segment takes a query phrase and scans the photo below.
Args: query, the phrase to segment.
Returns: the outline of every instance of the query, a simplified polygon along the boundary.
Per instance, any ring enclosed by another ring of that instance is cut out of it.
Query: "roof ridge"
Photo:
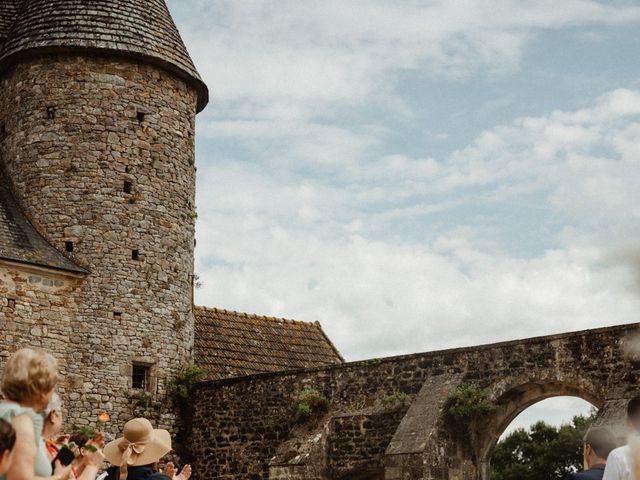
[[[287,318],[256,314],[231,310],[215,307],[210,307],[194,305],[194,309],[201,309],[201,310],[234,315],[241,318],[251,318],[282,322],[296,324],[319,327],[320,323],[316,320],[310,321],[290,319]]]

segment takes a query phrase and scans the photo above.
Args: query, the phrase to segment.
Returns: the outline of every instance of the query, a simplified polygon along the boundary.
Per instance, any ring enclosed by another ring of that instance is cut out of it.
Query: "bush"
[[[190,398],[192,389],[195,384],[202,380],[204,373],[203,369],[195,365],[183,365],[176,376],[171,382],[170,389],[173,395],[174,399],[179,405]]]
[[[329,401],[319,390],[313,387],[306,387],[296,395],[296,402],[295,407],[296,415],[299,420],[305,420],[315,414],[326,412],[329,407]]]
[[[466,421],[494,411],[497,407],[488,399],[488,392],[475,384],[461,384],[449,393],[448,398],[448,407],[447,411],[450,416],[459,421]]]

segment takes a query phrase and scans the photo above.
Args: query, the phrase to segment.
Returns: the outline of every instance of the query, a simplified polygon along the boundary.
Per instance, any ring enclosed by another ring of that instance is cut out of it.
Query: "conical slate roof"
[[[0,44],[1,46],[8,34],[15,19],[17,11],[17,5],[15,0],[0,0]]]
[[[208,101],[208,91],[196,70],[168,10],[164,0],[0,0],[0,41],[6,35],[0,54],[0,64],[9,64],[26,55],[40,54],[62,49],[67,51],[90,50],[120,55],[134,56],[139,59],[165,68],[181,76],[194,85],[198,93],[198,111],[202,110]],[[7,25],[12,22],[11,28],[7,30]]]

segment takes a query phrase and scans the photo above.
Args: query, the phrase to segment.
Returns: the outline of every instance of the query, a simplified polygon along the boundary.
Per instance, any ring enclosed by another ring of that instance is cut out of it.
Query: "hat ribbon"
[[[139,455],[143,453],[147,445],[150,441],[150,439],[143,440],[136,442],[129,442],[125,437],[119,446],[119,448],[123,453],[121,463],[123,464],[132,465],[136,460]]]

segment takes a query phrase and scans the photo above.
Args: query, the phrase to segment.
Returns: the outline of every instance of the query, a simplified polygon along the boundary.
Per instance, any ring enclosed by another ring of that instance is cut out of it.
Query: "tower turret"
[[[0,157],[14,196],[26,217],[47,241],[88,272],[80,281],[64,314],[68,323],[68,350],[54,352],[62,360],[65,382],[60,387],[69,404],[70,423],[82,424],[104,407],[120,423],[132,415],[127,393],[161,398],[179,365],[189,360],[193,343],[192,285],[195,212],[194,115],[208,103],[208,91],[194,67],[163,0],[0,0],[9,7],[0,17]]]

